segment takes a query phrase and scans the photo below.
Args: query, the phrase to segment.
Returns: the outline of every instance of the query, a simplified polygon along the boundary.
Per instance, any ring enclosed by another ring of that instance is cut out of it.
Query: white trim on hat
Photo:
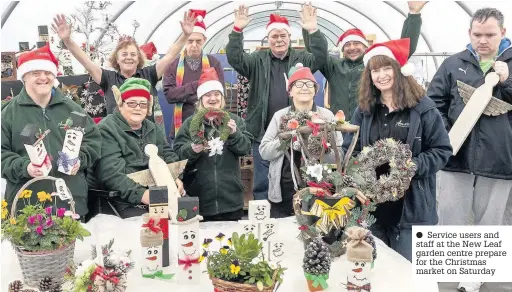
[[[346,37],[339,43],[338,47],[341,49],[343,49],[343,46],[348,42],[352,41],[356,41],[360,42],[367,47],[368,47],[368,43],[365,39],[358,35],[350,35]]]
[[[199,26],[194,26],[192,33],[193,32],[200,33],[204,35],[206,35],[206,30],[203,28]]]
[[[27,61],[20,65],[17,70],[17,74],[18,80],[23,80],[23,76],[27,73],[33,71],[37,71],[39,70],[51,72],[56,78],[57,74],[57,69],[56,65],[52,61],[40,59],[35,59],[37,60],[33,60]]]
[[[290,32],[290,26],[285,23],[279,22],[275,22],[271,24],[270,23],[266,29],[267,36],[273,29],[284,29],[288,31],[289,34]]]
[[[373,57],[380,55],[387,56],[393,59],[394,60],[396,60],[395,56],[389,48],[385,46],[378,46],[365,53],[364,57],[363,58],[364,66],[367,66],[368,61]]]
[[[224,88],[220,81],[214,80],[209,80],[198,86],[197,91],[197,95],[199,99],[204,95],[209,92],[215,90],[219,90],[224,97]]]

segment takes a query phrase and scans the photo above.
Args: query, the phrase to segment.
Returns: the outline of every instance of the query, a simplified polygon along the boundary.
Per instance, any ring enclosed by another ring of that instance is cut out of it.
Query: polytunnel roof
[[[226,45],[234,20],[233,10],[241,3],[249,7],[249,14],[252,20],[244,32],[244,40],[261,41],[265,38],[265,29],[269,14],[277,12],[289,18],[292,29],[292,40],[301,37],[299,11],[303,1],[245,1],[241,2],[201,1],[188,1],[174,2],[157,0],[155,1],[113,1],[106,11],[109,17],[118,27],[121,33],[132,35],[134,28],[133,24],[136,20],[140,25],[135,31],[134,37],[139,44],[154,42],[159,53],[165,53],[181,32],[179,23],[187,9],[204,9],[208,12],[204,20],[208,28],[207,33],[208,40],[205,46],[205,52],[216,53]],[[404,20],[408,11],[407,1],[319,1],[312,4],[318,8],[318,22],[320,30],[326,35],[330,48],[334,47],[340,34],[348,29],[357,27],[367,34],[375,34],[377,42],[399,38]],[[468,31],[470,15],[479,8],[492,7],[500,9],[505,15],[505,26],[512,29],[512,15],[506,12],[512,10],[512,1],[430,1],[422,10],[422,33],[415,53],[447,52],[451,53],[463,50],[468,42]],[[51,25],[52,19],[58,12],[67,15],[77,12],[77,8],[83,7],[83,2],[58,0],[48,1],[27,1],[2,2],[1,51],[17,51],[19,42],[28,41],[32,46],[38,39],[37,25]],[[91,40],[101,39],[101,33],[97,32],[92,35]]]

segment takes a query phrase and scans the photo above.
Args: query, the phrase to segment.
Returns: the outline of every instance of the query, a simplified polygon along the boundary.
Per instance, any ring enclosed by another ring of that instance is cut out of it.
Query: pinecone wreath
[[[48,291],[52,288],[53,284],[53,279],[50,277],[45,277],[41,279],[39,283],[39,289],[42,291]]]
[[[305,272],[314,275],[320,275],[329,274],[330,270],[331,259],[329,249],[325,242],[323,241],[321,237],[317,237],[311,242],[309,244],[305,252],[303,263],[303,268]]]
[[[23,289],[23,285],[22,281],[18,280],[17,280],[10,283],[8,289],[9,292],[19,292]]]

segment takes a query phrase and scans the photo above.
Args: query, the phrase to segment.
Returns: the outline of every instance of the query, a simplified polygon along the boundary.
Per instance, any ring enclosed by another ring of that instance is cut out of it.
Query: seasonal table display
[[[318,237],[311,241],[308,245],[305,251],[303,260],[303,264],[304,274],[307,280],[308,286],[309,291],[322,291],[328,288],[327,280],[329,277],[330,267],[332,259],[331,258],[330,251],[328,247],[321,237]]]
[[[78,265],[72,265],[68,270],[66,277],[71,286],[70,291],[77,292],[122,292],[126,291],[128,282],[127,275],[129,271],[133,269],[135,264],[130,257],[131,251],[121,254],[115,253],[112,248],[115,239],[111,239],[108,244],[101,246],[99,254],[94,244],[91,249],[91,259],[84,261]]]
[[[225,235],[221,233],[214,239],[219,242],[219,249],[217,250],[209,247],[215,246],[212,240],[205,239],[202,260],[206,258],[208,274],[216,291],[227,291],[250,292],[262,291],[269,292],[273,291],[277,284],[283,282],[283,274],[285,268],[265,260],[265,256],[262,253],[263,243],[257,239],[253,233],[240,235],[236,232],[226,239]]]
[[[221,155],[223,151],[224,143],[228,138],[230,133],[230,129],[227,125],[230,119],[229,113],[223,110],[207,108],[203,109],[200,109],[193,117],[190,124],[189,131],[190,136],[194,144],[204,145],[204,151],[209,152],[209,156]],[[209,127],[205,128],[207,124]]]
[[[60,184],[67,189],[63,180],[48,176],[34,178],[21,187],[14,199],[9,216],[7,209],[7,203],[2,201],[2,241],[7,240],[14,246],[23,275],[23,281],[29,286],[36,287],[42,278],[51,277],[55,283],[62,283],[66,269],[73,259],[76,238],[82,240],[90,234],[78,220],[80,216],[75,211],[73,198],[69,199],[70,210],[63,208],[56,208],[56,199],[57,193],[47,193],[43,191],[37,193],[38,202],[34,205],[30,205],[30,200],[33,194],[31,190],[27,189],[32,183],[42,180],[53,180]],[[24,200],[25,206],[16,212],[17,205],[19,200]]]
[[[356,226],[347,229],[346,232],[348,237],[347,250],[347,260],[349,261],[349,265],[347,273],[347,282],[346,287],[347,291],[352,291],[371,292],[371,271],[374,265],[374,262],[377,256],[375,240],[368,230]]]

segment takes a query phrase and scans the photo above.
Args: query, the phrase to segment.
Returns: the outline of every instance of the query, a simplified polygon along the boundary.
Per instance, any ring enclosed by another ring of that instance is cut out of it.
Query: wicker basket
[[[69,265],[73,261],[75,246],[74,240],[73,242],[56,250],[43,251],[31,252],[33,251],[28,251],[19,246],[14,246],[21,268],[24,282],[29,286],[38,286],[40,280],[44,277],[51,277],[56,282],[63,283],[65,272]],[[17,201],[21,193],[30,185],[35,182],[42,180],[51,180],[55,181],[58,179],[50,176],[35,177],[21,187],[14,199],[11,210],[11,218],[15,218]],[[71,211],[75,212],[75,204],[72,198],[69,201]]]
[[[223,280],[216,278],[210,277],[211,280],[214,287],[220,291],[225,292],[261,292],[255,284],[247,284],[231,282]],[[275,272],[273,276],[273,280],[274,284],[272,286],[263,288],[262,292],[273,292],[277,282],[276,280],[277,276],[277,272]]]

